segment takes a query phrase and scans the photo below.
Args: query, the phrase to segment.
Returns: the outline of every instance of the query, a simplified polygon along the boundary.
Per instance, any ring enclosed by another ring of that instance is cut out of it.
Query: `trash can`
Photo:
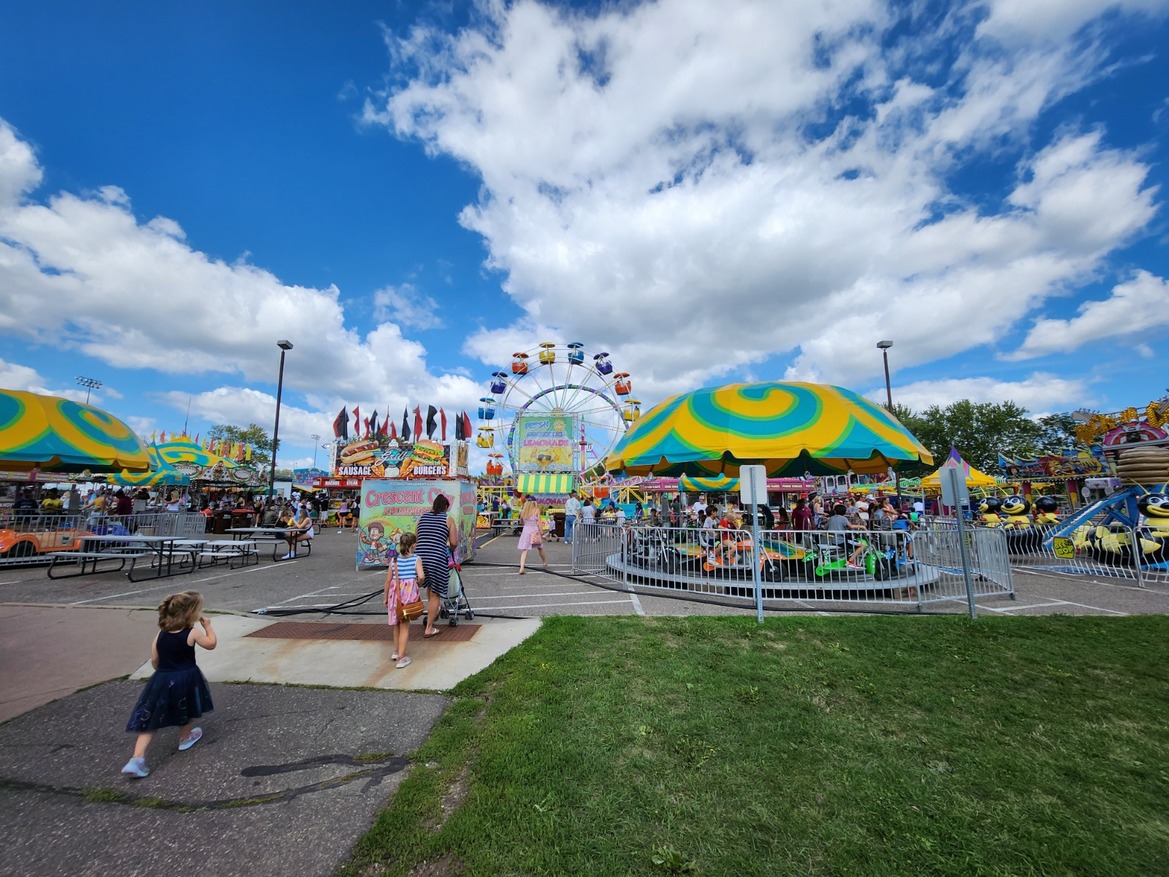
[[[558,512],[553,512],[551,516],[553,523],[553,534],[562,540],[565,536],[565,528],[566,514],[562,511]]]
[[[216,511],[212,518],[212,534],[223,535],[231,525],[231,516],[228,512]]]
[[[251,510],[241,509],[232,511],[230,518],[231,518],[230,526],[234,528],[254,527],[254,514]]]

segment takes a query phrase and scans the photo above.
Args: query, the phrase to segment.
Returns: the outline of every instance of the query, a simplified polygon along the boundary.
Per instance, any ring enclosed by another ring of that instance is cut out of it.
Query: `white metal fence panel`
[[[207,519],[202,514],[163,512],[124,516],[29,512],[7,510],[0,517],[0,565],[40,562],[48,562],[50,552],[81,550],[83,538],[91,535],[130,534],[199,537],[206,531]]]
[[[1103,513],[1083,523],[1065,536],[1054,536],[1050,527],[1040,528],[982,527],[983,532],[1002,532],[1011,563],[1017,568],[1032,572],[1130,580],[1142,587],[1149,583],[1169,582],[1169,534],[1143,526],[1131,527],[1110,519]]]
[[[574,545],[573,564],[575,571],[609,578],[629,588],[680,591],[753,603],[755,595],[754,570],[758,568],[763,600],[874,606],[921,607],[927,603],[967,599],[957,530],[944,527],[930,528],[911,533],[902,531],[761,531],[757,547],[749,530],[718,531],[691,528],[579,524]],[[1013,594],[1011,571],[1002,534],[987,531],[967,534],[975,596]]]

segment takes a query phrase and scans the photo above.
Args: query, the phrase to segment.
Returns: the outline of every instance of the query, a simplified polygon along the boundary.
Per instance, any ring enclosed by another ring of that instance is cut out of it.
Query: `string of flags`
[[[449,421],[445,410],[428,404],[424,415],[422,406],[404,408],[400,425],[387,413],[382,417],[376,409],[369,417],[362,417],[359,406],[354,406],[351,415],[347,406],[339,411],[333,423],[334,437],[343,440],[383,437],[388,439],[406,441],[426,439],[434,440],[437,432],[439,442],[447,441]],[[465,410],[454,416],[454,440],[459,441],[469,440],[473,430],[470,419]]]
[[[183,440],[190,442],[208,452],[229,461],[240,463],[252,462],[254,450],[252,445],[227,439],[211,438],[201,441],[198,433],[192,438],[185,432],[180,432],[171,433],[169,440],[166,430],[159,432],[151,432],[151,444],[164,444]]]

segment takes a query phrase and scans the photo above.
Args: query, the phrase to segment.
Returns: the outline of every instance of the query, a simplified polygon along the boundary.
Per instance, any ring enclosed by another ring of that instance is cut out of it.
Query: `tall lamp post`
[[[311,434],[310,437],[314,444],[314,451],[312,468],[315,477],[318,443],[321,437],[319,434]]]
[[[76,383],[87,389],[86,404],[89,404],[91,390],[98,389],[104,384],[99,380],[82,376],[76,376]]]
[[[268,496],[270,501],[274,494],[274,487],[278,441],[279,425],[285,357],[286,352],[294,347],[289,340],[278,340],[277,345],[281,350],[279,368],[278,386],[272,448],[271,465]]]
[[[877,343],[876,347],[882,351],[887,399],[887,411],[893,416],[893,404],[891,392],[891,386],[888,353],[888,349],[893,346],[892,340],[882,340]],[[894,468],[895,492],[897,499],[898,510],[900,511],[901,501],[899,478],[899,474]]]

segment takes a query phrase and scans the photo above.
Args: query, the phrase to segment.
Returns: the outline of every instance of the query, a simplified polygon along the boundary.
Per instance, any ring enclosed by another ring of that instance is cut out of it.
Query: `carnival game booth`
[[[468,444],[458,438],[452,445],[426,438],[413,442],[372,433],[363,438],[345,443],[340,447],[333,479],[323,479],[323,486],[332,488],[334,481],[348,491],[355,480],[359,527],[359,536],[355,562],[358,570],[386,567],[396,553],[398,540],[403,533],[414,531],[418,516],[431,509],[435,498],[441,493],[450,500],[449,514],[453,516],[459,531],[459,561],[473,559],[476,518],[476,485],[467,475]]]

